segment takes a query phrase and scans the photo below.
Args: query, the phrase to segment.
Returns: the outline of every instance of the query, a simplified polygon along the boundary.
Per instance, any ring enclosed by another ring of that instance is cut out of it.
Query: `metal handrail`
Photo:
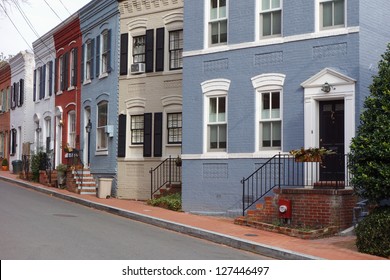
[[[169,185],[173,183],[181,183],[181,163],[179,164],[176,158],[174,159],[170,156],[157,166],[158,167],[153,168],[149,171],[151,175],[151,198],[153,198],[153,195],[166,185]]]
[[[287,154],[283,154],[279,153],[266,161],[250,175],[246,178],[241,179],[242,189],[243,216],[247,210],[261,199],[275,187],[304,187],[311,186],[315,188],[324,187],[334,189],[342,188],[349,185],[350,181],[350,175],[347,167],[348,156],[338,154],[324,155],[321,162],[297,162],[294,156]],[[336,166],[327,166],[332,159]],[[339,170],[334,171],[333,169]]]
[[[67,158],[67,162],[68,168],[72,166],[74,166],[75,167],[71,170],[74,170],[80,182],[79,186],[82,186],[83,182],[84,163],[83,163],[81,159],[80,150],[77,150],[75,149],[70,152],[67,153],[71,155],[71,156]],[[79,168],[78,170],[77,166],[81,166],[81,175],[79,172]],[[71,158],[71,163],[69,163],[69,161]]]

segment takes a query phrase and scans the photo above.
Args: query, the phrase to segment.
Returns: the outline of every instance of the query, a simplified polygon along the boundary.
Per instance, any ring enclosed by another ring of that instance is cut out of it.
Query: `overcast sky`
[[[92,0],[28,0],[27,3],[21,3],[20,7],[25,16],[25,18],[16,6],[7,7],[7,12],[13,23],[9,19],[0,6],[0,55],[2,52],[5,56],[14,55],[23,50],[30,50],[32,53],[32,43],[41,36],[49,31],[78,10]],[[28,19],[33,28],[39,36],[37,36],[27,22]],[[17,28],[19,31],[22,35],[18,33]],[[14,22],[16,29],[13,24]]]

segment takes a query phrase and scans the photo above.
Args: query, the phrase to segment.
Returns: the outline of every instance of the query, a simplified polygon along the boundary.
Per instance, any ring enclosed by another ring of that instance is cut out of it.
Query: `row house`
[[[8,161],[9,153],[9,146],[10,124],[9,99],[11,95],[11,69],[9,63],[5,61],[1,61],[0,64],[0,159],[6,158]]]
[[[368,88],[376,71],[375,67],[385,49],[389,38],[390,22],[386,17],[378,17],[382,10],[390,9],[390,2],[383,0],[376,1],[340,0],[291,1],[273,0],[203,0],[199,1],[185,1],[184,26],[183,117],[183,184],[182,197],[184,210],[188,212],[225,214],[241,212],[246,199],[256,200],[261,198],[252,192],[243,196],[243,186],[240,182],[262,166],[275,155],[286,154],[293,149],[316,147],[325,147],[343,155],[349,152],[350,141],[354,137],[365,97],[369,94]],[[271,183],[276,177],[275,166],[266,165],[272,170],[260,179],[253,179],[252,186],[267,180]],[[340,181],[346,182],[346,163],[339,165],[331,164],[342,177]]]
[[[30,147],[34,140],[34,128],[31,124],[31,116],[33,115],[34,107],[27,103],[32,98],[33,88],[33,83],[34,55],[27,51],[22,51],[10,59],[11,75],[11,90],[9,98],[10,114],[10,137],[9,162],[11,163],[17,160],[22,160],[22,155],[28,155],[30,152]]]
[[[59,29],[55,31],[53,35],[54,39],[55,52],[56,54],[54,68],[54,74],[55,109],[54,111],[56,128],[55,135],[54,151],[55,155],[55,166],[61,163],[66,164],[70,155],[63,149],[68,146],[75,150],[80,150],[81,98],[81,83],[79,69],[81,62],[82,40],[78,13],[71,16],[62,23]]]
[[[55,117],[54,113],[55,103],[54,80],[55,71],[54,67],[56,59],[56,55],[53,36],[55,29],[53,29],[32,43],[35,57],[35,67],[33,77],[33,93],[32,100],[34,111],[32,118],[34,122],[34,147],[31,148],[35,152],[46,152],[52,160],[54,157],[54,147]]]
[[[182,130],[182,82],[183,20],[183,0],[136,1],[128,0],[119,1],[120,20],[120,36],[119,103],[118,144],[118,187],[117,194],[118,198],[149,199],[151,195],[151,176],[149,172],[171,156],[175,158],[181,154]]]
[[[81,127],[80,131],[81,137],[80,146],[83,151],[83,161],[85,165],[89,166],[90,171],[96,179],[103,178],[113,182],[112,187],[112,195],[116,195],[117,151],[118,119],[118,83],[119,65],[118,61],[119,37],[119,15],[118,4],[116,0],[97,0],[91,2],[79,10],[80,24],[82,39],[82,47],[79,52],[81,59],[80,75],[81,83],[81,101],[80,105],[81,115],[80,119]]]

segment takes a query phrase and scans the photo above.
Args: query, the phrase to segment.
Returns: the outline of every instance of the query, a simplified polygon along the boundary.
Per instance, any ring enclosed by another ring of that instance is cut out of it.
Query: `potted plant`
[[[335,152],[331,150],[328,150],[322,147],[320,148],[311,148],[305,149],[302,147],[301,149],[291,150],[289,153],[295,157],[295,161],[300,162],[322,162],[323,156],[331,154],[335,154]]]
[[[67,170],[67,165],[63,164],[60,164],[56,166],[57,174],[58,185],[61,187],[65,184],[66,179],[65,175]]]
[[[4,158],[2,161],[2,170],[4,171],[8,171],[8,163],[9,165],[7,158]]]
[[[180,156],[177,156],[176,160],[175,158],[175,163],[177,167],[181,167],[182,165],[182,158],[181,160]]]

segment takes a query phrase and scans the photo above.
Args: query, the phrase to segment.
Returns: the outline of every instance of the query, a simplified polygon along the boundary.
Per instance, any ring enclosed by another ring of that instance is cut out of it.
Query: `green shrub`
[[[356,245],[359,251],[361,252],[388,258],[390,257],[390,207],[379,207],[374,210],[363,220],[359,223],[356,229],[356,234],[357,238]]]
[[[181,203],[181,197],[180,193],[177,193],[173,194],[161,197],[156,199],[152,199],[147,202],[149,205],[161,207],[169,209],[175,211],[180,211],[181,209],[182,204]]]
[[[39,171],[41,170],[45,170],[46,168],[47,158],[47,154],[43,152],[39,152],[31,156],[31,170],[33,178],[32,177],[33,181],[39,181]]]

